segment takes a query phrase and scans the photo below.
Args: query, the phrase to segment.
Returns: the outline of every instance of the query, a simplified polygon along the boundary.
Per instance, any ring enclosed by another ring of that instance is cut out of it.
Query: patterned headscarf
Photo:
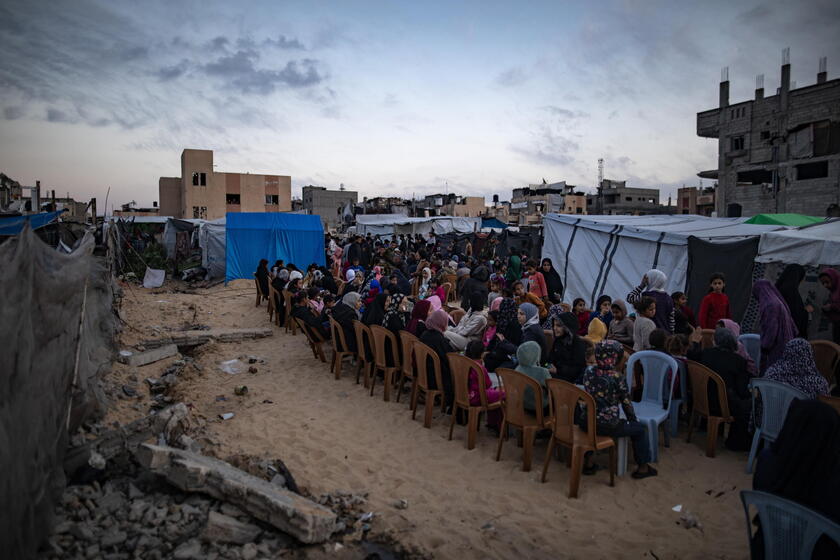
[[[399,310],[400,306],[404,298],[404,295],[397,293],[390,295],[390,302],[386,310],[382,324],[383,326],[394,329],[397,328],[402,328],[405,324],[404,313]]]
[[[561,304],[555,304],[550,307],[547,318],[543,323],[542,326],[544,330],[548,330],[552,328],[553,323],[554,319],[559,319],[561,315],[565,312]]]
[[[497,324],[497,332],[503,333],[507,333],[510,326],[517,323],[517,306],[513,298],[504,298],[499,307],[499,318]]]
[[[806,393],[809,398],[814,398],[818,395],[827,395],[829,390],[828,382],[818,371],[816,365],[812,347],[807,341],[801,338],[794,338],[786,344],[781,358],[766,370],[764,378],[789,384]]]
[[[620,374],[619,372],[616,372],[616,367],[624,352],[624,347],[617,341],[609,340],[605,340],[595,345],[595,357],[596,363],[595,367],[596,373],[603,375]]]
[[[500,296],[495,298],[494,299],[491,303],[489,311],[498,311],[504,298]]]

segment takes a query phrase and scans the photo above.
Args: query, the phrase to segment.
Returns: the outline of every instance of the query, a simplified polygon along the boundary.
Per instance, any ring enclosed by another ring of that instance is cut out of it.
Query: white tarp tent
[[[689,260],[688,239],[693,236],[706,241],[724,243],[752,238],[767,232],[784,229],[780,226],[744,224],[745,218],[710,218],[692,215],[610,216],[547,214],[543,222],[544,230],[543,257],[551,258],[565,285],[564,300],[570,302],[581,296],[590,306],[601,293],[621,298],[638,284],[643,275],[651,268],[657,268],[669,275],[668,292],[685,290]]]
[[[176,244],[176,233],[182,229],[177,227],[177,222],[186,222],[191,224],[194,226],[199,226],[204,223],[206,223],[206,220],[200,219],[183,219],[167,218],[163,236],[163,243],[166,249],[167,258],[173,258]]]
[[[805,266],[816,267],[821,265],[826,266],[840,266],[840,218],[828,222],[816,224],[795,229],[766,233],[761,238],[756,262],[767,263],[778,262],[788,264],[796,263]]]
[[[435,234],[458,233],[468,233],[480,231],[481,227],[481,218],[443,216],[439,217],[421,217],[415,218],[392,214],[377,214],[373,215],[356,215],[356,232],[360,235],[389,236],[395,234],[427,234],[433,230]]]
[[[221,218],[214,221],[206,222],[199,225],[199,246],[202,252],[202,259],[201,266],[208,270],[207,279],[211,279],[224,278],[226,269],[226,218]]]

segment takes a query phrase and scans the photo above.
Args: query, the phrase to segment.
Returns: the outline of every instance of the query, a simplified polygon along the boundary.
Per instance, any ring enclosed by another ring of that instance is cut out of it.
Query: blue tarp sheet
[[[506,229],[509,225],[495,218],[482,218],[481,228],[489,228]]]
[[[57,219],[60,214],[66,210],[59,211],[11,217],[0,217],[0,235],[15,235],[21,232],[26,221],[29,221],[33,230],[40,228],[48,224]]]
[[[267,259],[270,267],[276,259],[281,259],[286,263],[292,263],[304,270],[310,264],[325,265],[324,238],[323,227],[319,216],[283,213],[228,213],[226,217],[226,282],[234,279],[245,278],[252,279],[260,260]]]

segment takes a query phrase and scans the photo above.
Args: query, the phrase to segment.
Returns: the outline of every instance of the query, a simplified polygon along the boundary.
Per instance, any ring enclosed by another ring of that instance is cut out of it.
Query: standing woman
[[[780,358],[788,341],[796,337],[797,330],[787,305],[779,292],[773,284],[766,279],[756,281],[753,287],[753,296],[758,301],[759,309],[759,323],[761,354],[760,372],[763,373]]]
[[[261,259],[255,273],[255,277],[259,285],[260,290],[264,297],[268,298],[269,288],[269,278],[268,261],[265,259]],[[259,304],[259,298],[258,301],[258,306]]]
[[[833,338],[834,342],[840,344],[840,272],[831,268],[826,268],[819,274],[819,279],[822,285],[828,290],[830,295],[828,300],[822,307],[823,312],[832,324]]]
[[[559,303],[562,299],[564,288],[562,281],[559,274],[553,266],[551,259],[547,258],[544,258],[541,264],[543,277],[544,277],[548,293],[549,300],[554,303]]]
[[[808,335],[809,313],[814,310],[810,305],[806,306],[803,302],[799,290],[799,286],[804,279],[806,272],[804,267],[798,264],[790,264],[785,267],[775,284],[777,289],[788,306],[792,318],[797,328],[799,337],[807,339]]]
[[[508,285],[511,286],[515,283],[521,280],[522,276],[520,256],[511,255],[508,260],[508,265],[505,279]]]
[[[656,312],[652,319],[657,328],[663,329],[669,334],[673,334],[675,326],[675,313],[673,300],[669,294],[665,292],[668,279],[664,272],[656,269],[651,269],[645,274],[640,285],[627,295],[627,302],[635,305],[641,301],[643,297],[649,297],[655,300],[656,306]]]

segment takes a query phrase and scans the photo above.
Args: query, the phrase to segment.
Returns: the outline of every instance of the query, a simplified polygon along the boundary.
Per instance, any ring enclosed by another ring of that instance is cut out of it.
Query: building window
[[[228,193],[226,195],[226,204],[231,205],[238,205],[241,203],[240,200],[240,194],[236,194]]]
[[[578,207],[577,209],[576,207],[576,213],[578,214],[582,214],[582,208]]]
[[[200,173],[200,186],[205,186],[207,185],[206,178],[206,173]]]
[[[730,148],[731,151],[738,151],[744,149],[744,136],[734,136],[729,139],[731,143]]]
[[[632,197],[625,197],[625,201],[628,202],[632,202]]]
[[[193,206],[193,218],[198,219],[206,219],[207,215],[207,208],[203,206],[199,207],[200,206]]]
[[[763,130],[765,131],[761,131],[760,136],[761,140],[768,140],[770,137],[770,131],[768,130]]]
[[[270,205],[279,205],[279,195],[265,195],[265,204]]]
[[[195,172],[192,175],[192,185],[194,186],[198,186],[199,184],[199,173]]]
[[[804,180],[822,178],[828,177],[828,161],[821,161],[823,162],[818,162],[796,165],[797,180]]]

